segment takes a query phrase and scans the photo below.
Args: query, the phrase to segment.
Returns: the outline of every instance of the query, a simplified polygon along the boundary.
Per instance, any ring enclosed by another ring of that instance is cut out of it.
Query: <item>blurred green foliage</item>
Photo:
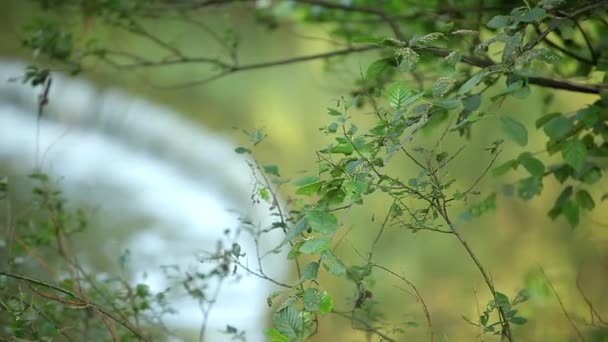
[[[280,124],[247,133],[236,153],[254,154],[261,164],[253,165],[264,175],[256,189],[258,198],[274,205],[277,229],[285,230],[284,244],[298,272],[296,281],[268,299],[275,313],[267,335],[272,341],[364,339],[366,335],[385,340],[455,339],[460,340],[491,338],[542,340],[607,340],[606,299],[600,290],[606,281],[606,223],[600,213],[608,192],[604,175],[608,153],[607,1],[493,1],[431,2],[373,1],[336,2],[317,0],[265,2],[135,1],[41,1],[35,16],[23,15],[21,42],[36,57],[24,80],[39,84],[55,70],[113,76],[126,69],[136,75],[149,71],[154,85],[184,89],[183,104],[191,114],[194,94],[208,94],[229,112],[249,95],[261,110],[277,113],[262,119]],[[269,86],[269,75],[216,85],[224,76],[307,61],[323,59],[329,84],[347,85],[343,92],[319,92],[320,101],[309,101],[296,76],[277,70],[277,88]],[[299,52],[299,45],[288,41],[292,27],[310,31],[333,47],[320,53],[306,51],[283,59],[264,49],[283,42]],[[116,31],[129,33],[135,45],[125,47],[111,40]],[[229,125],[256,127],[256,116],[245,122],[235,115]],[[319,114],[290,118],[300,105]],[[284,88],[292,88],[294,101],[284,99]],[[276,187],[288,201],[287,209],[282,207]],[[298,149],[284,142],[299,137]],[[289,177],[304,167],[306,177]],[[213,18],[219,14],[235,19],[223,21]],[[247,32],[248,27],[264,28],[260,33]],[[140,88],[143,84],[132,78],[129,85]],[[201,32],[207,36],[204,44],[197,44]],[[283,104],[281,110],[271,110],[275,102]],[[180,40],[184,25],[190,27]],[[238,247],[231,256],[239,259]],[[334,81],[347,74],[347,81]],[[357,55],[369,56],[353,62]]]

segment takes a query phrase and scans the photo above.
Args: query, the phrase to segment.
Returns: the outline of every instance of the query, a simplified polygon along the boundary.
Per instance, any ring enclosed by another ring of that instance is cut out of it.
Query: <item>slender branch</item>
[[[248,71],[298,63],[316,60],[326,59],[356,53],[364,52],[379,49],[379,46],[371,45],[367,45],[367,46],[355,47],[323,53],[311,55],[290,58],[279,60],[264,62],[241,65],[222,65],[224,70],[207,78],[201,80],[177,84],[165,87],[161,85],[161,88],[174,89],[178,89],[203,85],[216,80],[238,72]],[[170,62],[172,64],[177,64],[185,62],[190,63],[197,63],[196,58],[183,61],[178,60]],[[159,62],[150,66],[162,66],[164,62]],[[218,60],[213,60],[213,63],[217,64]],[[136,67],[139,65],[132,65],[132,67]]]
[[[398,278],[407,284],[414,292],[417,299],[420,303],[427,321],[428,330],[430,341],[433,342],[434,340],[433,326],[428,308],[423,298],[415,285],[404,276],[400,275],[389,269],[381,265],[376,264],[371,262],[371,266],[381,269],[390,274]]]
[[[564,315],[571,326],[578,336],[581,341],[585,341],[584,337],[578,328],[574,323],[564,305],[559,294],[554,287],[553,284],[550,279],[546,274],[543,268],[539,266],[539,269],[542,274],[545,278],[548,284],[555,295],[557,300]]]

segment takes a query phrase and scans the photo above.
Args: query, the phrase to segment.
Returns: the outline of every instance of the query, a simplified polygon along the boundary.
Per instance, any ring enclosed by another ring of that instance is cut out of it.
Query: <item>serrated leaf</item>
[[[322,293],[318,289],[314,288],[309,288],[304,291],[302,299],[303,305],[305,310],[310,312],[314,312],[318,311],[323,298]]]
[[[532,156],[532,153],[526,152],[520,155],[518,159],[520,164],[529,172],[532,176],[540,178],[544,176],[545,170],[545,165],[538,159]]]
[[[528,141],[528,134],[527,130],[523,124],[516,120],[506,116],[502,116],[500,119],[502,131],[510,138],[520,146],[526,146]]]
[[[565,162],[576,170],[579,171],[585,166],[588,155],[587,149],[582,141],[577,139],[571,139],[565,143],[561,150],[562,152],[562,156]]]
[[[435,83],[432,89],[432,95],[437,98],[442,97],[448,92],[452,89],[456,82],[456,80],[452,78],[448,77],[440,77]]]
[[[313,231],[326,235],[334,234],[337,229],[337,218],[332,214],[328,212],[324,211],[313,210],[306,213],[305,215],[307,219],[309,225]]]
[[[397,81],[390,84],[387,88],[387,93],[391,107],[397,110],[401,109],[404,105],[405,101],[412,95],[412,92],[404,81]]]
[[[342,262],[330,251],[332,250],[326,250],[322,255],[321,261],[325,269],[329,272],[335,276],[343,276],[346,272],[346,268]]]
[[[309,240],[303,243],[299,250],[302,253],[308,254],[312,254],[319,253],[326,250],[330,247],[331,243],[331,238],[327,237],[318,237],[311,240]]]
[[[302,329],[303,321],[298,310],[291,305],[280,311],[275,315],[274,320],[274,327],[281,333],[286,336],[290,339],[296,339],[299,335]]]

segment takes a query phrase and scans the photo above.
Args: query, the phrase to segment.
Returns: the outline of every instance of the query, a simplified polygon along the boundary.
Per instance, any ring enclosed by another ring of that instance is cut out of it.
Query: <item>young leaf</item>
[[[323,315],[330,313],[333,308],[333,298],[326,292],[324,292],[323,295],[321,302],[318,309],[319,313]]]
[[[404,105],[405,101],[412,95],[412,92],[404,81],[397,81],[390,84],[387,88],[387,93],[391,107],[397,110],[401,109]]]
[[[289,342],[289,338],[285,335],[275,328],[269,328],[271,329],[267,329],[265,333],[268,338],[269,338],[270,342]]]
[[[528,134],[527,130],[524,125],[517,121],[511,118],[503,115],[500,119],[501,123],[501,127],[504,133],[510,138],[518,144],[518,145],[523,146],[527,145],[528,139]]]

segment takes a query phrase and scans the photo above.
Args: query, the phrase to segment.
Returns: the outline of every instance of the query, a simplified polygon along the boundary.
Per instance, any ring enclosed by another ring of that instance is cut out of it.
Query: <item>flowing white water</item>
[[[6,82],[9,78],[21,75],[24,69],[23,63],[0,62],[0,166],[26,174],[32,171],[38,158],[42,170],[57,178],[68,200],[98,207],[96,215],[100,222],[94,228],[102,239],[95,244],[102,253],[115,258],[124,248],[131,251],[131,267],[137,279],[145,281],[155,290],[162,290],[167,285],[158,266],[174,264],[184,267],[192,263],[194,253],[203,250],[214,251],[226,228],[236,228],[239,223],[237,214],[245,215],[262,228],[268,228],[273,220],[266,205],[252,205],[250,196],[253,184],[251,171],[243,157],[234,153],[234,146],[226,139],[182,119],[178,114],[140,99],[133,98],[118,91],[99,91],[84,81],[54,76],[49,98],[50,102],[40,123],[39,139],[37,143],[37,97],[40,90],[17,82]],[[225,282],[209,319],[206,341],[221,341],[229,339],[218,332],[229,324],[247,331],[248,341],[262,341],[267,311],[266,298],[275,288],[265,280],[246,275],[238,282]],[[202,321],[202,315],[196,302],[192,300],[175,305],[180,313],[170,317],[169,323],[177,327],[197,329]],[[282,261],[283,255],[275,255],[264,260],[270,275],[283,279],[287,273]],[[243,233],[239,242],[247,256],[249,265],[257,265],[255,246],[251,238]],[[282,237],[280,233],[268,234],[260,243],[262,252],[277,246]],[[123,226],[138,226],[126,233]],[[149,277],[144,280],[141,276],[145,271]]]

